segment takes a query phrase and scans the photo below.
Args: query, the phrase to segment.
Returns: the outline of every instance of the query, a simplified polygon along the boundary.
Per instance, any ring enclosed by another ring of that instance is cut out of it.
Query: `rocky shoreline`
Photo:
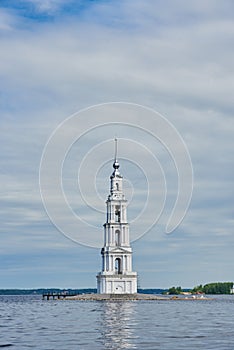
[[[212,298],[208,298],[203,296],[194,296],[196,295],[183,297],[175,296],[163,296],[152,294],[143,294],[139,293],[135,294],[100,294],[92,293],[90,294],[83,294],[71,296],[66,296],[61,300],[73,300],[94,301],[124,301],[145,300],[157,300],[161,301],[161,300],[165,301],[174,300],[209,300]]]

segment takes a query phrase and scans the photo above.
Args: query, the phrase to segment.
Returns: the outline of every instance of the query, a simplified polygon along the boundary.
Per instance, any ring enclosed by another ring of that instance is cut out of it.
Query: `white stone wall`
[[[137,293],[137,276],[128,276],[120,278],[115,276],[111,277],[109,277],[105,276],[101,274],[97,276],[98,283],[97,284],[97,292],[100,294],[132,294]]]

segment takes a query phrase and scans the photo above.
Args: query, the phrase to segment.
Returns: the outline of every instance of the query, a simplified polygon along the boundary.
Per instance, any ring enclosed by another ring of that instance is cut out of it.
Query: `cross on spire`
[[[117,158],[117,138],[114,139],[115,143],[115,155],[114,160],[113,167],[116,171],[119,167],[119,164]]]
[[[115,138],[114,142],[115,140],[115,163],[117,160],[117,143],[118,141],[116,137]]]

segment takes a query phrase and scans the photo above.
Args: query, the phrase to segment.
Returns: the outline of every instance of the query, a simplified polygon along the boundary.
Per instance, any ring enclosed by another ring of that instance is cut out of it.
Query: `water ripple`
[[[2,332],[0,348],[14,347],[21,350],[31,349],[44,350],[54,349],[58,350],[71,349],[92,350],[123,350],[128,349],[135,350],[184,350],[191,349],[232,350],[234,342],[233,325],[233,319],[230,307],[234,300],[234,296],[221,296],[208,302],[197,301],[176,303],[168,301],[159,303],[149,302],[98,302],[66,301],[60,302],[46,301],[42,302],[39,296],[19,297],[12,297],[0,296],[0,327],[5,328]]]

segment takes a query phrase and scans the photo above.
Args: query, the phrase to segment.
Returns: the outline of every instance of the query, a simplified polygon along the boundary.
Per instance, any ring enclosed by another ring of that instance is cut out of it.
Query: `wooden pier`
[[[65,299],[67,297],[73,297],[77,295],[78,294],[72,293],[74,294],[70,293],[62,292],[57,293],[59,292],[50,292],[48,293],[43,293],[42,295],[42,299],[45,300],[49,300],[51,299],[56,300]]]

